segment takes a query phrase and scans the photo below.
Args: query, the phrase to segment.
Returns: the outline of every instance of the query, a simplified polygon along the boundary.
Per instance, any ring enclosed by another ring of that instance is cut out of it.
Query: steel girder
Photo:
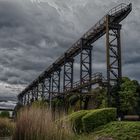
[[[121,40],[120,35],[121,25],[117,23],[111,23],[110,20],[110,16],[107,16],[106,19],[106,45],[107,67],[107,78],[108,84],[107,82],[108,103],[109,107],[111,104],[111,100],[113,87],[116,86],[118,90],[119,89],[122,77],[122,73],[121,56]],[[120,94],[116,93],[118,95],[114,95],[116,96],[116,105],[119,111],[119,95]]]

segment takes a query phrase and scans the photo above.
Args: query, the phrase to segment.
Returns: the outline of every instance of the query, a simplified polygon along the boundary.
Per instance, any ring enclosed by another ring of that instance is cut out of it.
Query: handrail
[[[108,13],[109,15],[113,15],[118,11],[123,10],[121,9],[127,8],[128,5],[124,3],[122,3],[118,5],[111,9]]]
[[[102,81],[103,78],[102,73],[98,73],[100,72],[93,74],[91,78],[91,81],[94,80],[101,79]],[[74,88],[80,85],[80,81],[77,81],[73,83],[73,88]],[[90,79],[86,78],[88,79],[84,79],[86,84],[87,83],[90,81]]]

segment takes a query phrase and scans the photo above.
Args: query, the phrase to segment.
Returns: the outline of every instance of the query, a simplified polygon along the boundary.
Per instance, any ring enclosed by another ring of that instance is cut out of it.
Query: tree
[[[0,113],[0,117],[5,118],[9,118],[10,117],[10,113],[7,111],[3,111]]]
[[[120,97],[120,107],[122,112],[126,114],[130,113],[131,114],[138,112],[135,110],[137,110],[136,108],[138,107],[139,95],[138,91],[139,85],[139,83],[135,80],[130,80],[129,78],[125,77],[122,80],[122,82],[119,93]]]
[[[92,91],[91,92],[92,95],[89,100],[89,108],[103,108],[107,107],[107,92],[105,88],[98,87],[96,88]]]

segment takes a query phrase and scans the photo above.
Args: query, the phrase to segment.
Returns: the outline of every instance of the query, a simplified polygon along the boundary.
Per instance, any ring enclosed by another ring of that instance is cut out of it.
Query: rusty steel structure
[[[120,36],[121,26],[120,22],[126,18],[132,9],[132,4],[126,4],[122,3],[112,9],[99,21],[89,30],[60,57],[49,67],[35,80],[18,95],[18,100],[19,104],[26,105],[30,104],[37,100],[48,100],[51,102],[52,98],[61,96],[63,97],[69,94],[80,93],[78,94],[84,95],[92,89],[92,85],[97,84],[97,83],[102,86],[107,86],[108,103],[110,106],[111,102],[112,90],[113,86],[117,86],[119,88],[122,76],[121,55],[121,38]],[[92,74],[92,55],[93,43],[104,35],[106,35],[106,50],[107,72],[107,78],[103,78],[101,73]],[[79,76],[80,80],[74,84],[74,67],[75,57],[80,54],[80,71]],[[116,101],[119,106],[119,95],[116,96]],[[60,85],[63,83],[62,88]],[[64,77],[61,79],[61,75]]]

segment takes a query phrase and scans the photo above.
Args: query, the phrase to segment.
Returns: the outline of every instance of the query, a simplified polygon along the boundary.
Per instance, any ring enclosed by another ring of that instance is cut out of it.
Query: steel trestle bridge
[[[127,5],[123,3],[112,9],[100,20],[89,30],[60,57],[49,67],[35,80],[18,95],[18,103],[24,106],[28,105],[37,100],[47,100],[51,101],[52,98],[61,96],[64,97],[70,94],[78,93],[82,95],[88,94],[86,93],[92,90],[92,85],[97,84],[107,87],[108,102],[109,106],[111,104],[112,86],[116,86],[119,88],[122,76],[121,52],[121,38],[120,36],[121,26],[120,22],[128,16],[132,9],[132,5],[131,3]],[[106,35],[106,52],[107,74],[107,78],[104,78],[101,73],[92,74],[92,48],[93,48],[92,44],[104,35]],[[79,73],[80,80],[74,84],[74,67],[75,57],[80,55],[80,75]],[[117,104],[119,104],[119,94],[116,97]],[[61,90],[61,81],[63,81],[63,87]],[[63,75],[63,79],[61,79],[61,75]]]

